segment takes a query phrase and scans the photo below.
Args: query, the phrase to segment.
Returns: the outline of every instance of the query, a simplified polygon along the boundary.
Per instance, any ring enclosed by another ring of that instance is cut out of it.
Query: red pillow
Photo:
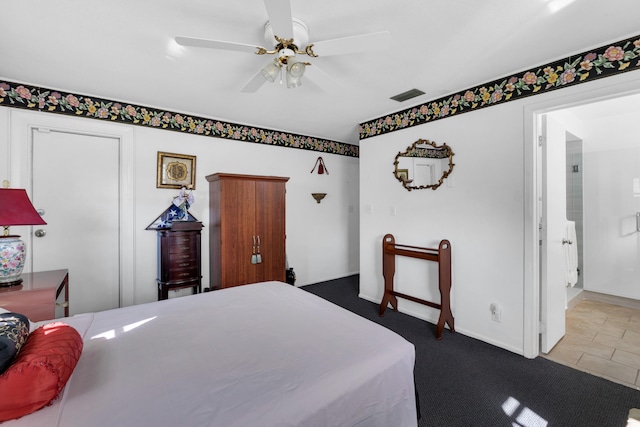
[[[81,354],[83,342],[78,332],[70,326],[63,323],[56,322],[42,326],[32,332],[11,365],[0,377],[0,422],[20,417],[31,413],[47,405],[53,401],[64,387],[74,369]]]

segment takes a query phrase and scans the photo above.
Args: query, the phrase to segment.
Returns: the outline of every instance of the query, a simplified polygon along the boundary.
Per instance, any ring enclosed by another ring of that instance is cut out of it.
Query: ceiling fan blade
[[[271,26],[275,35],[284,39],[294,39],[292,13],[290,0],[264,0],[265,5]]]
[[[262,74],[261,70],[256,73],[251,80],[241,89],[241,92],[246,93],[253,93],[262,87],[266,80]]]
[[[370,51],[384,50],[390,46],[391,36],[387,30],[379,32],[341,38],[327,40],[314,43],[312,48],[314,53],[320,57],[325,56],[346,54]]]
[[[256,53],[260,47],[253,45],[232,42],[213,40],[198,38],[180,36],[176,36],[175,40],[179,45],[191,47],[199,47],[223,50],[242,51],[240,52]]]
[[[337,92],[342,91],[345,89],[343,85],[339,81],[335,79],[326,72],[314,64],[315,65],[307,66],[306,68],[303,80],[308,78],[311,81],[326,92]]]

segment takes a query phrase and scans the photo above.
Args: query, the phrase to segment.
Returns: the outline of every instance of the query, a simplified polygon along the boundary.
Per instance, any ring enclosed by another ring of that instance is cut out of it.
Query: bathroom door
[[[69,294],[71,314],[98,311],[118,307],[120,302],[119,201],[119,139],[61,130],[34,129],[32,133],[32,175],[33,203],[36,209],[43,210],[43,217],[47,224],[33,229],[41,229],[46,233],[40,237],[32,236],[32,271],[68,269],[70,278]]]
[[[541,125],[541,162],[542,166],[541,195],[542,199],[540,221],[540,283],[540,330],[541,336],[540,351],[547,354],[553,347],[565,334],[566,284],[565,258],[563,240],[566,236],[566,179],[565,175],[566,161],[566,131],[561,123],[544,114]]]

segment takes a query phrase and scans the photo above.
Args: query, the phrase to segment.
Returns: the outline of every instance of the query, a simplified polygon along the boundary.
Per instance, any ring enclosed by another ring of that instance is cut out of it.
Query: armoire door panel
[[[255,183],[247,180],[230,179],[224,181],[222,187],[223,195],[221,207],[224,212],[221,244],[224,263],[222,281],[224,287],[236,286],[257,281],[255,267],[251,262],[253,250],[253,239],[255,232],[254,220],[255,214]]]
[[[259,274],[262,280],[273,280],[286,281],[286,252],[285,219],[285,194],[285,182],[261,181],[256,183],[256,196],[258,208],[256,214],[256,229],[260,237],[260,249],[262,262],[259,266]]]

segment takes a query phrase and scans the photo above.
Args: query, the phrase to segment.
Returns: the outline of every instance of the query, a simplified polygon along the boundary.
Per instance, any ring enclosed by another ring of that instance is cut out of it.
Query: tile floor
[[[557,362],[610,380],[640,390],[640,302],[635,300],[621,299],[583,291],[579,296],[572,300],[566,313],[566,334],[550,353],[542,356]]]

